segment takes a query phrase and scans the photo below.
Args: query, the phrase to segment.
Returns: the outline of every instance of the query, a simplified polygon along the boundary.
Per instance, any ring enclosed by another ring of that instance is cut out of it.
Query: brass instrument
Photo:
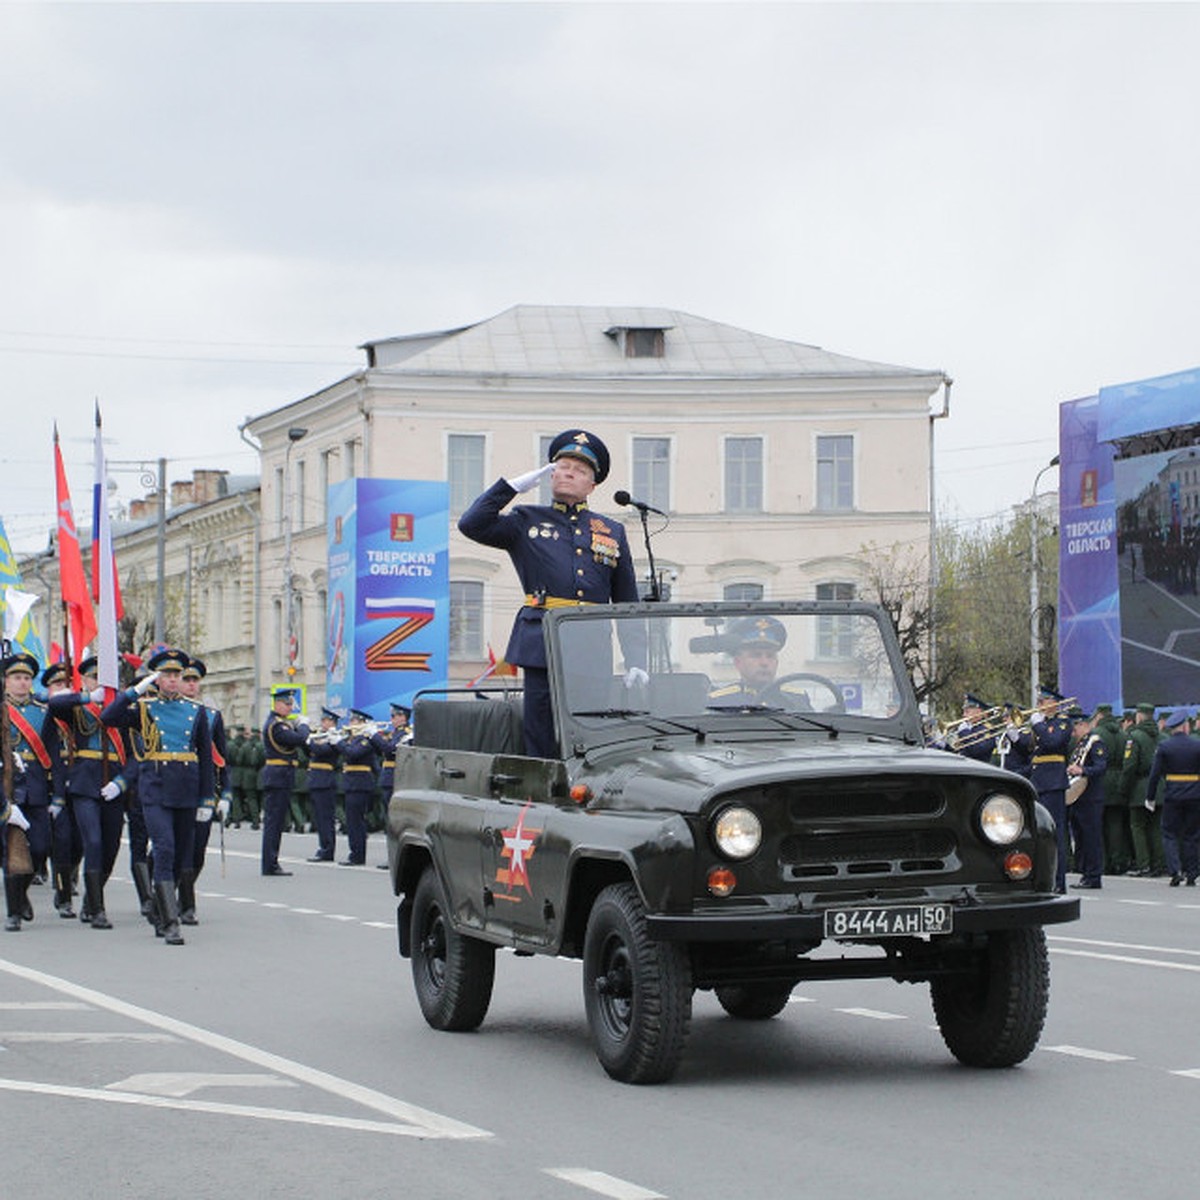
[[[340,728],[335,728],[331,730],[319,730],[309,734],[308,745],[337,745],[347,737],[347,730]]]
[[[990,738],[997,738],[1007,730],[1012,729],[1018,733],[1027,731],[1031,725],[1031,719],[1034,714],[1041,713],[1048,717],[1061,715],[1077,704],[1077,698],[1071,697],[1056,702],[1044,710],[1040,705],[1027,709],[1009,710],[1003,705],[987,710],[980,719],[976,728],[962,739],[955,739],[949,734],[949,747],[956,752],[976,745]],[[962,725],[961,720],[954,724]]]

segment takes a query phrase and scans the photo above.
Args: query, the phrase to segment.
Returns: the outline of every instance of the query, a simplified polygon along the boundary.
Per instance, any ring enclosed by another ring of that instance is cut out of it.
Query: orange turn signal
[[[1004,857],[1004,869],[1006,874],[1010,879],[1019,880],[1025,879],[1032,873],[1033,865],[1030,855],[1022,851],[1012,851]]]
[[[584,804],[591,800],[593,796],[592,791],[588,785],[584,784],[576,784],[571,787],[569,794],[572,801],[578,804]]]
[[[735,873],[727,867],[714,867],[709,870],[707,878],[708,889],[713,896],[724,897],[729,895],[735,890],[737,882]]]

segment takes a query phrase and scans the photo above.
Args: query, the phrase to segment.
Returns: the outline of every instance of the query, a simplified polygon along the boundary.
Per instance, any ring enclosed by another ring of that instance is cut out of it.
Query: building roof
[[[672,309],[636,307],[518,305],[475,325],[364,342],[370,367],[394,372],[570,375],[890,377],[941,376],[941,371],[910,368],[839,355],[814,346],[765,336]],[[626,357],[619,332],[629,329],[665,330],[662,356]]]

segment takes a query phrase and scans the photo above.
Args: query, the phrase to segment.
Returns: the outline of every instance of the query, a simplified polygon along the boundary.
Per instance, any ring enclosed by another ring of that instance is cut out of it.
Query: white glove
[[[10,806],[8,819],[7,823],[26,831],[30,828],[29,822],[19,807],[15,803]]]
[[[64,801],[60,798],[56,797],[51,800],[49,808],[49,814],[52,820],[57,820],[63,811],[64,807]]]
[[[222,822],[226,820],[231,810],[231,802],[227,797],[223,797],[218,801],[216,810]]]
[[[1030,717],[1030,725],[1038,725],[1044,722],[1045,718],[1043,714],[1039,711],[1033,713]]]
[[[519,494],[528,492],[540,484],[543,479],[553,470],[553,464],[549,463],[543,466],[527,472],[508,481],[510,486]]]
[[[213,816],[214,809],[205,805],[197,808],[195,818],[198,823],[207,823],[211,821]]]
[[[156,683],[159,677],[159,672],[152,672],[136,684],[133,689],[136,695],[140,697]]]
[[[1156,811],[1156,805],[1154,801],[1150,799],[1146,799],[1144,802],[1144,806],[1148,812],[1153,813]]]
[[[119,783],[115,779],[105,783],[101,789],[101,797],[106,801],[111,801],[121,795],[121,788]]]
[[[89,692],[87,698],[93,703],[100,704],[104,702],[105,698],[105,689],[102,687],[98,687]]]
[[[639,667],[631,667],[626,671],[623,681],[625,689],[630,689],[634,687],[645,687],[649,682],[649,676],[647,672]]]
[[[26,770],[25,763],[21,755],[17,750],[12,751],[12,757],[15,771],[17,775],[24,775]]]

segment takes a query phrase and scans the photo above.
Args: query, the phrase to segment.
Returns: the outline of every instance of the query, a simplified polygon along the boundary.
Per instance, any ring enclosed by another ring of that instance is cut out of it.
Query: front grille
[[[789,835],[781,841],[779,855],[784,878],[794,880],[893,876],[948,871],[956,867],[956,841],[950,831],[943,829],[924,829],[902,830],[890,829],[858,832],[798,834]]]
[[[909,780],[889,780],[884,778],[858,784],[843,785],[831,784],[820,789],[791,785],[768,790],[768,800],[783,799],[792,823],[880,817],[886,818],[933,817],[943,811],[945,799],[941,791],[926,785],[915,785]]]

